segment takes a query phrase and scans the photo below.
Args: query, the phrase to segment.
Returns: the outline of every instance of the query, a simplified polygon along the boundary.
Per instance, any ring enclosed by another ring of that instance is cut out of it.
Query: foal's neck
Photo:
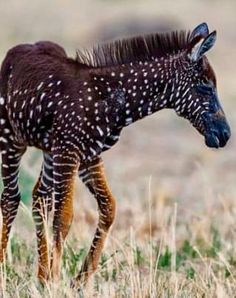
[[[91,71],[91,79],[94,85],[94,88],[97,89],[100,99],[106,99],[108,110],[111,111],[110,116],[110,121],[115,122],[121,127],[126,126],[159,110],[165,108],[171,108],[175,99],[175,95],[174,91],[178,78],[177,68],[181,67],[181,57],[169,57],[155,59],[151,59],[148,61],[142,61],[109,67],[98,68]]]

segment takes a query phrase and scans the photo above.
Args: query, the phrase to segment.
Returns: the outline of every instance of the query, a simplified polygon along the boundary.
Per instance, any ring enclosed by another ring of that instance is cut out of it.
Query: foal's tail
[[[6,103],[7,94],[6,91],[6,86],[4,86],[3,72],[2,71],[4,62],[2,65],[2,67],[0,70],[0,153],[2,150],[4,138],[4,130],[6,127],[7,123],[9,123],[7,114]]]
[[[1,66],[0,71],[0,97],[5,99],[7,95],[8,83],[11,71],[11,66],[10,62],[11,60],[9,56],[11,56],[8,51],[8,53],[4,59]],[[0,104],[0,109],[3,105],[4,107],[4,104]]]
[[[6,108],[6,103],[8,92],[10,75],[12,71],[12,67],[13,59],[12,60],[13,55],[11,50],[9,50],[5,58],[4,59],[0,68],[0,122],[3,118],[2,123],[5,119],[5,121],[8,119],[7,114],[8,114]],[[1,125],[1,121],[0,123]]]

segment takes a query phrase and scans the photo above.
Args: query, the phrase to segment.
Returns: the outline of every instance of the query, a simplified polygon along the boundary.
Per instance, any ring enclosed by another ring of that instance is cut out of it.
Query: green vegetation
[[[33,187],[34,185],[34,179],[33,179],[31,174],[26,171],[25,169],[21,169],[20,171],[19,178],[19,183],[21,191],[21,200],[25,203],[29,203],[31,200]],[[2,183],[1,174],[0,176],[0,191],[2,191],[3,187]]]
[[[97,297],[164,297],[172,297],[176,294],[180,297],[207,297],[211,293],[215,293],[220,286],[224,294],[231,295],[236,289],[235,279],[236,269],[236,263],[233,255],[225,255],[224,260],[219,256],[222,252],[222,246],[221,237],[217,229],[211,228],[211,240],[208,244],[202,239],[198,239],[197,243],[190,243],[189,240],[184,240],[178,248],[174,252],[168,245],[161,249],[160,244],[148,242],[143,246],[126,241],[123,248],[102,255],[98,272],[94,275],[86,292]],[[82,248],[78,249],[78,241],[72,240],[66,245],[63,258],[62,273],[62,279],[58,286],[48,285],[43,288],[37,281],[35,277],[35,247],[25,242],[15,234],[10,243],[11,251],[11,261],[9,261],[2,267],[3,289],[4,297],[12,297],[13,293],[17,293],[17,297],[61,297],[76,297],[74,292],[69,287],[70,280],[77,272],[81,265],[86,253],[87,248]]]

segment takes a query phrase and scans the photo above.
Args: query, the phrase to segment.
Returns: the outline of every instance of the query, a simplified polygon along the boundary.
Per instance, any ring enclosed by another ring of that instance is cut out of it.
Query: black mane
[[[98,67],[113,66],[132,62],[137,61],[142,61],[153,58],[165,56],[169,54],[174,54],[182,50],[186,49],[189,44],[190,40],[190,32],[182,31],[176,31],[171,33],[159,34],[152,34],[141,36],[139,36],[121,40],[116,40],[112,42],[101,44],[94,46],[91,50],[87,50],[83,51],[79,50],[77,52],[76,61],[85,65],[93,67]]]

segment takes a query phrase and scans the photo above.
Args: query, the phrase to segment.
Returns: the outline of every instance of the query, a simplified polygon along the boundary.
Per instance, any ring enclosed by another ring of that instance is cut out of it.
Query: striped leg
[[[38,253],[38,278],[42,281],[46,281],[49,277],[49,263],[48,242],[47,235],[45,227],[47,223],[48,214],[51,210],[52,204],[53,170],[52,162],[52,158],[49,153],[44,153],[44,158],[41,172],[33,191],[33,204],[32,209],[33,217],[35,222],[37,239]]]
[[[115,211],[115,200],[107,184],[104,172],[103,161],[99,158],[91,164],[82,165],[80,168],[79,175],[82,180],[96,199],[98,204],[99,214],[99,220],[95,235],[92,244],[83,264],[81,270],[76,278],[75,282],[78,287],[86,283],[90,275],[96,270],[103,247],[110,227],[114,221]]]
[[[2,150],[2,163],[1,168],[3,183],[3,190],[1,198],[2,225],[1,241],[0,252],[0,262],[3,262],[4,259],[10,232],[12,224],[16,216],[20,200],[20,194],[18,186],[18,176],[20,160],[25,150],[21,150],[14,148],[10,148],[7,150]]]
[[[55,200],[54,205],[53,233],[53,245],[51,265],[51,272],[53,279],[57,280],[59,277],[61,258],[63,250],[63,244],[66,237],[69,231],[73,216],[73,191],[74,179],[78,170],[79,160],[77,154],[72,151],[68,151],[66,152],[57,152],[53,154],[53,172]]]

